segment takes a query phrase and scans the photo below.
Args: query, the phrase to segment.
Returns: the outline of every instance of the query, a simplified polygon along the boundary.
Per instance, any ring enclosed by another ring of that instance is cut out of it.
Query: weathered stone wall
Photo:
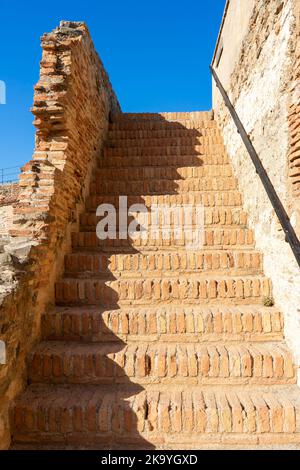
[[[231,75],[236,63],[240,57],[241,45],[247,33],[251,16],[253,11],[254,5],[256,0],[249,0],[245,1],[241,0],[227,0],[224,13],[222,26],[215,52],[214,62],[217,67],[219,76],[222,76],[222,81],[223,85],[226,89],[230,88]],[[222,98],[216,86],[213,86],[213,98],[214,108],[218,109],[222,102]]]
[[[9,421],[9,403],[24,386],[26,380],[25,357],[40,335],[40,316],[45,308],[51,308],[54,302],[54,282],[62,271],[64,255],[70,250],[70,233],[77,226],[94,168],[106,136],[110,114],[119,113],[120,108],[100,59],[94,49],[88,30],[83,23],[62,22],[56,30],[42,37],[43,52],[39,81],[35,88],[34,103],[32,111],[35,116],[36,138],[35,150],[31,161],[24,165],[20,178],[20,192],[17,202],[14,206],[13,227],[10,231],[12,242],[2,247],[0,290],[0,339],[6,342],[8,364],[0,366],[0,448],[7,448],[10,442]]]
[[[7,238],[12,225],[13,219],[13,205],[17,200],[18,195],[19,191],[19,187],[17,183],[10,184],[6,184],[0,185],[0,239],[5,237]]]
[[[0,207],[0,239],[8,234],[13,218],[13,209],[12,205],[3,205],[1,206]]]
[[[233,63],[229,81],[226,87],[233,103],[281,199],[288,211],[293,223],[297,228],[297,213],[299,205],[291,193],[291,184],[289,162],[291,139],[290,131],[296,127],[295,106],[292,110],[293,117],[289,119],[292,96],[299,98],[290,77],[295,77],[294,71],[297,30],[295,11],[298,0],[255,0],[246,30],[240,34],[240,45],[238,59]],[[275,300],[284,313],[286,337],[295,354],[297,363],[300,364],[300,275],[298,266],[287,243],[258,176],[248,155],[232,120],[215,90],[214,95],[214,105],[215,115],[223,132],[227,150],[229,154],[242,191],[244,195],[244,205],[250,216],[250,223],[255,232],[257,246],[264,252],[264,267],[266,274],[273,280]],[[227,62],[226,47],[231,47],[224,39],[224,48],[219,67],[214,64],[222,82],[222,61]],[[234,4],[230,2],[227,14],[229,17]]]

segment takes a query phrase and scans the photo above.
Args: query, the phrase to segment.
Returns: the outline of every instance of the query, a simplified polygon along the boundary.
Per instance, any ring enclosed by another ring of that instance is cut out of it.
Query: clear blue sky
[[[0,80],[6,81],[7,91],[7,105],[0,105],[0,168],[22,164],[30,159],[34,144],[34,129],[32,125],[33,118],[29,110],[32,103],[33,85],[38,81],[39,61],[41,57],[40,36],[56,27],[60,20],[82,20],[86,22],[90,30],[96,48],[109,74],[114,88],[119,98],[123,111],[132,112],[185,111],[211,109],[211,81],[208,69],[211,59],[224,8],[225,0],[85,0],[17,1],[1,0]]]

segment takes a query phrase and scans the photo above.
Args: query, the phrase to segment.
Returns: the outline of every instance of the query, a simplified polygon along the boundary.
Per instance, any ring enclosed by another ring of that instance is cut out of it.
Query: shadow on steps
[[[129,448],[152,449],[161,444],[155,441],[156,427],[156,413],[142,386],[131,382],[122,366],[109,358],[109,353],[121,351],[126,344],[111,332],[101,317],[106,308],[120,310],[118,294],[107,285],[92,309],[93,313],[84,305],[91,304],[91,299],[98,299],[95,284],[91,291],[76,292],[66,285],[63,292],[57,292],[57,304],[66,306],[43,316],[43,341],[30,356],[28,360],[29,385],[27,389],[15,402],[12,410],[13,448],[76,449],[84,448],[101,449],[125,449]],[[189,129],[179,122],[169,122],[159,115],[153,116],[150,121],[135,121],[125,120],[123,128],[133,135],[123,148],[118,146],[119,132],[115,132],[116,138],[109,141],[99,164],[99,170],[92,184],[87,210],[91,223],[88,229],[95,233],[97,219],[92,211],[94,202],[114,200],[120,196],[128,196],[131,203],[145,204],[145,196],[174,195],[197,189],[192,178],[186,186],[180,182],[193,175],[184,169],[190,167],[198,168],[204,166],[200,144],[201,132],[195,128]],[[129,238],[116,247],[107,240],[110,255],[126,252],[133,255],[140,252]],[[101,276],[105,281],[117,279],[108,266]],[[97,343],[105,341],[106,354],[100,357],[97,353]],[[80,265],[76,276],[88,279],[95,274],[90,271],[80,271]],[[105,251],[105,242],[99,247],[93,247],[93,253]],[[73,252],[86,251],[87,247],[77,245]],[[140,364],[141,369],[147,375],[147,364]],[[135,136],[134,128],[138,122],[140,126]],[[134,306],[134,300],[128,298],[128,304]],[[76,309],[68,308],[74,305],[82,305]],[[173,130],[181,137],[173,137]],[[114,133],[114,122],[110,130]],[[128,217],[128,224],[134,219]]]

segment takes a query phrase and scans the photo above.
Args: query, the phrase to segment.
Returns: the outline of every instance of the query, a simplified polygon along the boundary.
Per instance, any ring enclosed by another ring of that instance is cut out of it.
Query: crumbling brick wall
[[[295,199],[293,201],[295,209],[297,212],[298,231],[300,235],[300,1],[296,0],[294,3],[294,10],[295,22],[294,20],[295,36],[292,45],[292,57],[293,71],[290,95],[291,102],[290,103],[289,116],[290,138],[289,169],[289,173],[292,185],[292,194]]]
[[[0,448],[8,448],[10,439],[9,424],[9,403],[24,386],[26,380],[25,357],[40,336],[40,316],[45,308],[51,308],[54,302],[54,282],[62,271],[64,255],[70,250],[70,233],[76,228],[89,186],[91,176],[106,136],[110,115],[121,110],[103,66],[95,50],[87,28],[83,23],[62,22],[58,28],[42,37],[43,52],[39,80],[36,86],[32,111],[35,117],[36,141],[33,157],[21,170],[18,199],[14,206],[13,226],[10,232],[12,239],[10,243],[3,247],[1,256],[0,319],[0,339],[6,343],[7,365],[0,365]]]

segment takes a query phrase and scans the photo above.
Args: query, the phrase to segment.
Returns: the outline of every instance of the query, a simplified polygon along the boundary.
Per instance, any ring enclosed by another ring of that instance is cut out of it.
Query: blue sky
[[[86,0],[82,1],[54,0],[47,2],[33,0],[12,2],[5,0],[1,0],[0,80],[5,81],[7,90],[7,105],[0,105],[0,168],[23,164],[30,159],[34,145],[34,128],[32,124],[33,117],[30,112],[33,95],[33,85],[38,81],[39,63],[41,57],[40,36],[56,27],[60,20],[82,20],[86,22],[90,30],[96,48],[110,76],[111,81],[120,101],[123,111],[132,112],[183,111],[211,109],[211,82],[208,67],[211,60],[225,4],[225,0],[127,0]]]

